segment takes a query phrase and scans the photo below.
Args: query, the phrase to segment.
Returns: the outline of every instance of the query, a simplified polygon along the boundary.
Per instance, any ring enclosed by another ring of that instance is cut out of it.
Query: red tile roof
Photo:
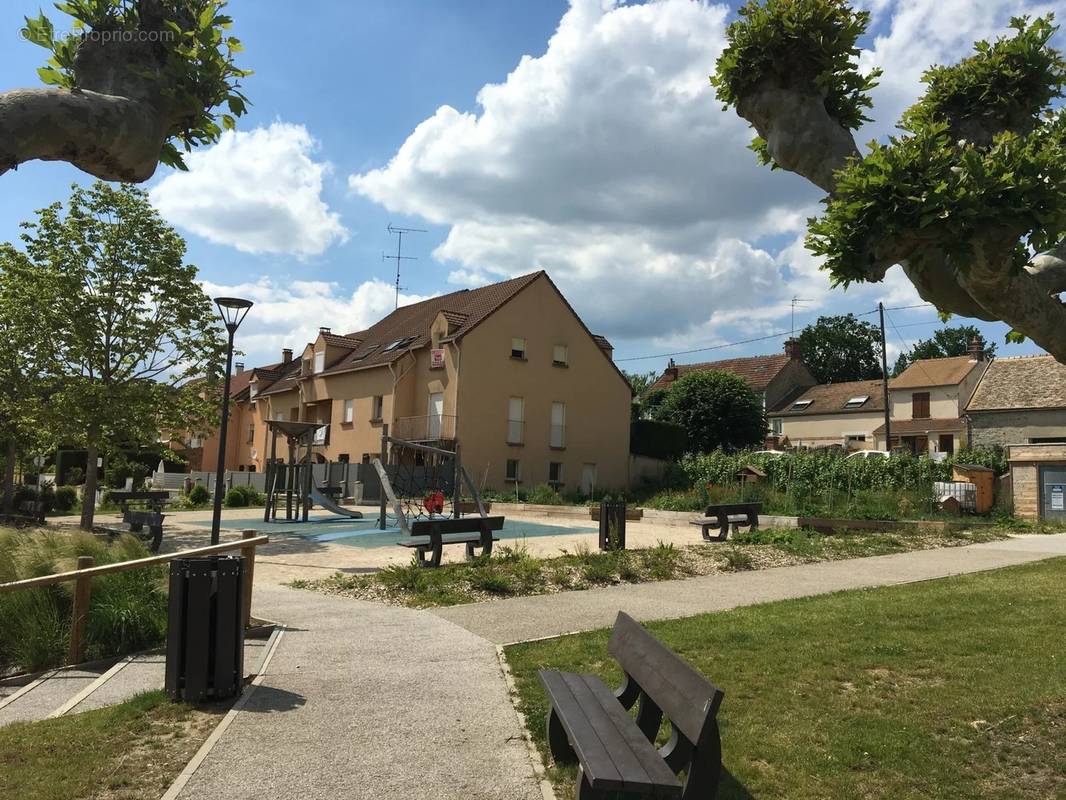
[[[816,385],[807,389],[800,395],[790,399],[767,414],[776,417],[785,417],[834,414],[848,414],[877,411],[884,412],[884,394],[881,380],[868,380]],[[853,408],[844,408],[849,399],[867,396],[866,402]],[[806,401],[811,401],[800,409],[794,408],[795,404]]]
[[[677,378],[689,373],[714,370],[729,372],[740,377],[755,391],[764,391],[769,384],[790,361],[790,357],[785,354],[777,354],[737,358],[718,361],[683,365],[676,365]],[[668,387],[676,378],[671,376],[669,368],[649,387],[649,391]]]
[[[966,355],[956,357],[921,359],[912,363],[897,377],[890,380],[890,389],[898,389],[956,385],[963,381],[977,365],[982,363]]]

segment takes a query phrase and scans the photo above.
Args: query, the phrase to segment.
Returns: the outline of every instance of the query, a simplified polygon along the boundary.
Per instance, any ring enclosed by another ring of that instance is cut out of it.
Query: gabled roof
[[[1066,365],[1060,364],[1051,355],[1040,355],[993,359],[981,379],[967,407],[967,411],[972,412],[1019,409],[1057,409],[1066,408]]]
[[[777,354],[737,358],[718,361],[683,365],[676,365],[677,379],[691,372],[715,370],[729,372],[743,378],[750,388],[756,391],[763,391],[790,361],[790,357],[785,354]],[[674,380],[667,370],[649,387],[648,391],[667,388]]]
[[[341,335],[332,333],[322,332],[320,334],[327,345],[348,348],[355,348],[361,343],[362,339],[356,334],[351,334]]]
[[[912,363],[897,377],[890,380],[890,389],[900,389],[956,385],[960,383],[980,364],[985,362],[972,359],[969,355],[943,358],[921,359]]]
[[[878,380],[868,380],[816,385],[807,389],[802,394],[787,401],[768,413],[768,416],[783,417],[880,412],[884,412],[884,400],[882,382]],[[848,400],[866,397],[865,401],[850,408],[846,407]],[[796,408],[796,404],[802,404],[801,408]]]

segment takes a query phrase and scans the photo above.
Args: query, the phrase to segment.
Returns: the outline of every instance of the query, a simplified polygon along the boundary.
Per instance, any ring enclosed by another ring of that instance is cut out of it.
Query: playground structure
[[[388,424],[382,427],[381,456],[372,461],[380,479],[382,488],[379,511],[379,527],[384,530],[387,526],[389,505],[404,537],[398,544],[416,549],[419,566],[439,566],[443,544],[465,544],[467,558],[473,558],[479,548],[484,555],[491,554],[493,542],[497,541],[492,532],[503,528],[504,517],[488,517],[475,484],[461,464],[458,444],[453,451],[389,436]],[[464,483],[469,492],[476,515],[464,518],[462,496]]]
[[[267,422],[270,441],[270,456],[266,464],[266,503],[263,522],[277,521],[279,503],[284,496],[284,520],[290,522],[308,522],[310,507],[317,505],[329,512],[343,518],[362,519],[363,513],[341,507],[316,484],[312,473],[314,436],[322,423],[277,420]],[[287,448],[287,456],[284,461],[277,459],[277,442],[279,435],[285,437]]]

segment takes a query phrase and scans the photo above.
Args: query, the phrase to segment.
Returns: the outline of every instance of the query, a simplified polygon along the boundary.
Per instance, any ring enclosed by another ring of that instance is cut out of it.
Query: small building
[[[678,365],[671,359],[666,369],[649,388],[648,393],[657,389],[668,389],[672,383],[681,377],[692,372],[721,371],[737,375],[762,399],[764,409],[773,409],[789,398],[816,384],[816,380],[803,362],[800,341],[790,338],[785,344],[783,354],[754,356],[691,364]]]
[[[1042,519],[1066,523],[1066,444],[1013,444],[1008,447],[1014,514],[1022,519],[1035,520]]]
[[[1049,355],[1002,358],[993,360],[985,371],[966,408],[972,446],[1003,446],[1020,444],[1066,443],[1066,367]]]
[[[767,414],[773,435],[795,447],[822,448],[837,446],[849,451],[875,449],[874,430],[884,422],[884,394],[881,380],[869,380],[816,385],[808,388],[800,395],[781,404]]]

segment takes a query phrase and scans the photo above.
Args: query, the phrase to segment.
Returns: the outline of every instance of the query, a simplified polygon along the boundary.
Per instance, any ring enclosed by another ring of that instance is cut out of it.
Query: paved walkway
[[[493,643],[509,642],[610,625],[620,607],[642,619],[676,617],[743,605],[847,589],[908,582],[1002,567],[1066,554],[1065,535],[1020,538],[989,544],[656,583],[506,600],[423,612],[257,584],[253,606],[257,614],[278,620],[288,627],[265,672],[266,677],[179,794],[179,800],[334,800],[338,798],[461,798],[473,800],[539,800],[541,795]]]
[[[846,590],[912,582],[1030,562],[1056,556],[1066,556],[1066,534],[1026,536],[975,545],[744,572],[703,576],[680,581],[620,585],[578,592],[511,598],[497,601],[435,609],[431,612],[495,643],[504,644],[611,626],[620,608],[639,620],[675,618],[759,603]]]

